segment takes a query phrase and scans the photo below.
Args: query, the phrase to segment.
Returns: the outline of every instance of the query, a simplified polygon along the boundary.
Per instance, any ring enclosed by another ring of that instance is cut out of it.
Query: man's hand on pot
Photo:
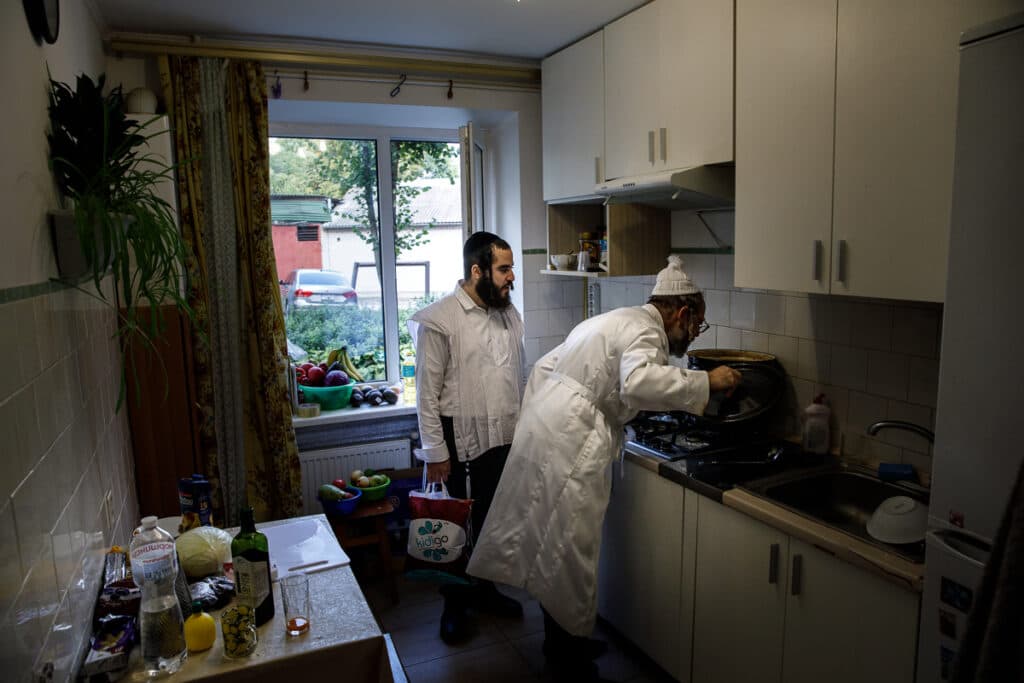
[[[722,365],[708,372],[710,391],[715,392],[723,391],[729,394],[738,386],[741,379],[741,373],[733,368]]]

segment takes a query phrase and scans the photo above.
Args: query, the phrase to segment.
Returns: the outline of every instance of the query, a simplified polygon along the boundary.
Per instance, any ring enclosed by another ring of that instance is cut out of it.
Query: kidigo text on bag
[[[410,519],[405,576],[410,579],[436,581],[442,583],[470,583],[465,572],[471,546],[471,518],[472,500],[452,498],[442,482],[432,482],[428,488],[424,469],[423,489],[409,492]]]

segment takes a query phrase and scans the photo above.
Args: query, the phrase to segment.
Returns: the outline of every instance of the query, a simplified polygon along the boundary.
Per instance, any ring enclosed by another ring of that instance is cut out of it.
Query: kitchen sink
[[[923,489],[880,480],[870,474],[849,468],[831,468],[831,469],[777,476],[747,483],[745,488],[797,513],[815,520],[915,562],[924,562],[924,541],[908,544],[889,544],[876,540],[867,532],[866,525],[875,509],[886,499],[895,496],[909,496],[926,505],[929,497]]]

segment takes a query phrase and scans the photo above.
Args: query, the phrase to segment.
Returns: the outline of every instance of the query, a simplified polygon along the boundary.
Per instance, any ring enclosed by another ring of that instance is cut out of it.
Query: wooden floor
[[[523,592],[502,587],[502,591],[524,603],[523,619],[502,619],[485,615],[474,614],[478,626],[476,635],[465,644],[453,648],[442,642],[438,634],[443,602],[436,585],[409,581],[398,578],[399,601],[395,606],[389,598],[386,583],[379,580],[360,580],[365,595],[382,629],[392,640],[403,674],[410,683],[487,683],[557,681],[546,669],[541,649],[543,641],[543,619],[538,603]],[[626,683],[669,683],[673,680],[638,650],[599,622],[595,635],[609,642],[610,650],[597,661],[601,678]],[[401,682],[400,673],[396,671],[395,680]]]

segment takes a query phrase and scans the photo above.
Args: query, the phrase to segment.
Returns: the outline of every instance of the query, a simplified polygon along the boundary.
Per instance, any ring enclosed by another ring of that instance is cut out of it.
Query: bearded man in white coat
[[[525,589],[541,603],[545,618],[544,652],[552,669],[575,680],[597,679],[597,666],[592,662],[607,646],[588,638],[596,619],[597,572],[603,520],[610,497],[611,463],[620,456],[624,425],[640,411],[680,410],[702,415],[712,391],[731,391],[738,385],[740,373],[723,365],[709,372],[688,370],[668,364],[669,355],[682,356],[692,341],[707,328],[703,294],[683,270],[681,257],[673,255],[660,273],[647,305],[617,309],[582,322],[561,344],[539,360],[530,375],[507,463],[467,570],[475,576]]]

